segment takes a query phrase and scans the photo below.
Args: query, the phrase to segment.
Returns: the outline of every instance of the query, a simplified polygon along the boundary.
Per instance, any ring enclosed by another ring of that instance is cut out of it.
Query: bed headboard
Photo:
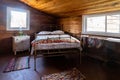
[[[59,30],[63,30],[63,26],[61,25],[50,25],[49,31],[50,29],[50,31]]]
[[[43,23],[42,28],[44,28],[39,31],[50,31],[59,30],[63,30],[63,26],[62,25],[52,24],[44,24]]]

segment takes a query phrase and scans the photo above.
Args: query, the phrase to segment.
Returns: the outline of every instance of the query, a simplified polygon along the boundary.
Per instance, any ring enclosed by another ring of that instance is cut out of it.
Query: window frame
[[[95,35],[107,36],[120,37],[120,25],[119,28],[119,33],[113,33],[107,32],[107,16],[111,15],[115,15],[116,14],[120,15],[120,11],[116,11],[116,12],[102,13],[97,14],[93,14],[83,15],[82,18],[82,34],[86,34]],[[87,18],[90,17],[98,17],[99,16],[105,16],[105,32],[89,31],[87,31]]]
[[[8,7],[7,8],[7,18],[6,16],[7,20],[6,18],[7,22],[6,24],[7,26],[6,25],[7,29],[5,30],[10,31],[19,31],[20,29],[20,27],[18,25],[16,28],[12,28],[10,25],[11,15],[11,11],[15,11],[26,12],[27,16],[26,23],[26,28],[21,28],[21,30],[30,30],[30,11],[28,10],[18,8]]]

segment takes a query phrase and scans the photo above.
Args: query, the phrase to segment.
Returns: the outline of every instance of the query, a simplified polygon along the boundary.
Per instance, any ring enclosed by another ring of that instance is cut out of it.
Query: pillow
[[[64,34],[64,31],[60,30],[55,30],[57,31],[54,31],[50,34]]]
[[[37,34],[51,34],[51,32],[49,31],[42,31]]]

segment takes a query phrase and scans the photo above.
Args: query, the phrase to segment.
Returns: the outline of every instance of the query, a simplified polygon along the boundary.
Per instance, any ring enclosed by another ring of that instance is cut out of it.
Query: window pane
[[[105,16],[100,16],[96,17],[88,17],[87,20],[87,31],[91,31],[100,32],[105,32]]]
[[[120,22],[119,24],[120,20],[120,15],[111,15],[107,16],[107,32],[114,33],[119,33],[119,28]]]
[[[19,29],[24,30],[29,30],[29,25],[30,27],[29,20],[30,22],[29,18],[30,20],[29,16],[30,18],[30,14],[29,10],[22,9],[18,8],[7,7],[7,30],[11,31],[16,30],[21,30]]]
[[[10,22],[11,20],[10,24],[11,28],[19,28],[17,27],[26,28],[27,26],[26,22],[27,18],[27,13],[25,12],[15,11],[11,11],[11,18]]]

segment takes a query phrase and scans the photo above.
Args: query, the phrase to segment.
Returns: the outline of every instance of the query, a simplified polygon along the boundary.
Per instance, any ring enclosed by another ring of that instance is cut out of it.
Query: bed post
[[[35,53],[34,54],[34,69],[36,72],[36,45],[35,43],[34,49]],[[36,38],[36,32],[35,34],[35,40]]]
[[[80,60],[82,60],[81,51],[81,46],[80,48],[79,46],[78,51],[79,49],[78,56],[77,62],[78,60],[77,64],[78,70],[80,66],[82,61]]]
[[[81,54],[81,49],[79,47],[80,54],[79,52],[80,60],[80,65],[81,63],[81,59],[82,61],[81,57],[82,59]]]
[[[60,37],[60,33],[59,36],[59,41],[61,38]],[[60,52],[60,45],[58,51]]]
[[[80,53],[80,65],[81,63],[82,58],[81,60],[82,56],[81,58],[82,54],[81,50],[82,52],[81,41],[81,37],[80,40],[80,45],[79,49]]]

